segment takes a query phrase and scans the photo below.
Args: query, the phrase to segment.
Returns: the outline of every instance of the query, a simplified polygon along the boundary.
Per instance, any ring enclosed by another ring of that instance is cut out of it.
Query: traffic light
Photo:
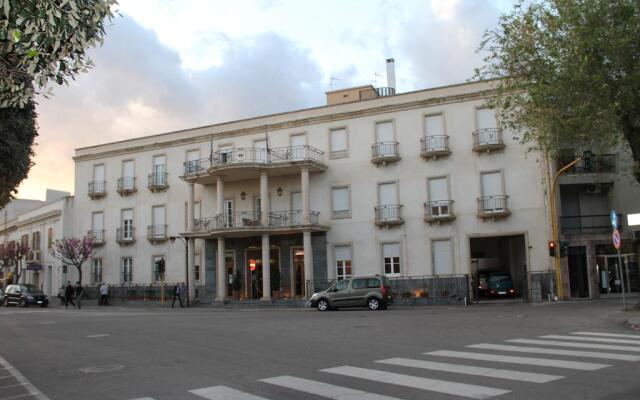
[[[561,240],[559,242],[559,251],[560,257],[565,257],[568,255],[568,251],[569,243],[570,242]]]
[[[157,270],[159,274],[164,274],[165,270],[165,262],[164,258],[161,258],[161,259],[157,261]]]
[[[554,241],[549,241],[548,244],[549,252],[549,256],[551,257],[555,257],[556,255],[556,242]]]

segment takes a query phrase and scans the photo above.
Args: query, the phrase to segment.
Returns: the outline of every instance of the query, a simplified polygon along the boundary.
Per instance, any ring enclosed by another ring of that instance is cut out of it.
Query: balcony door
[[[133,210],[127,209],[122,211],[122,239],[133,239]]]
[[[268,160],[267,153],[267,142],[264,138],[263,140],[258,140],[254,142],[255,160],[258,162],[265,162]]]
[[[481,144],[500,144],[500,138],[496,130],[497,126],[496,116],[494,110],[489,108],[480,108],[476,110],[476,121],[478,130],[484,130],[480,134],[479,140]]]
[[[185,172],[188,173],[194,173],[198,171],[198,161],[200,157],[200,155],[199,150],[189,150],[186,155],[187,167]]]
[[[100,241],[104,240],[103,236],[104,224],[104,214],[101,212],[94,212],[92,215],[92,238],[96,241]]]
[[[398,205],[397,196],[397,187],[395,181],[390,183],[385,183],[379,184],[378,189],[379,202],[377,203],[381,206]]]
[[[425,117],[425,126],[426,148],[428,150],[433,150],[446,149],[445,134],[444,119],[442,113],[437,115],[432,115]]]
[[[122,185],[122,189],[130,190],[134,188],[134,160],[126,160],[128,161],[123,161],[122,166],[122,179],[123,177]]]
[[[232,227],[233,225],[233,200],[224,200],[223,205],[223,211],[225,227]]]
[[[449,196],[447,178],[443,177],[441,178],[432,178],[428,180],[429,202],[430,212],[432,216],[449,216]]]
[[[102,164],[98,165],[95,165],[93,171],[93,180],[96,181],[104,181],[105,179],[105,166]]]
[[[482,195],[481,206],[484,212],[500,211],[504,210],[505,206],[504,199],[500,196],[504,195],[502,179],[502,172],[488,172],[481,174]]]
[[[394,134],[393,128],[393,124],[390,120],[389,122],[376,123],[376,141],[378,144],[378,156],[395,155]]]
[[[166,223],[165,218],[165,206],[154,206],[152,209],[152,219],[153,231],[152,233],[153,237],[163,237],[165,234],[165,227]]]
[[[159,156],[155,156],[153,159],[153,173],[152,180],[153,180],[152,184],[156,186],[161,186],[166,184],[165,173],[166,175],[166,157],[163,155]]]
[[[291,156],[290,156],[292,160],[303,160],[305,156],[305,152],[306,138],[302,133],[297,135],[293,135],[289,138],[291,138]]]
[[[292,192],[291,195],[291,219],[292,225],[302,225],[302,192]]]

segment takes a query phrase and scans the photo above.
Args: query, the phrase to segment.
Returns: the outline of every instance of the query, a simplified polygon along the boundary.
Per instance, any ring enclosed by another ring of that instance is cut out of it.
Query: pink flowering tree
[[[29,246],[18,242],[12,241],[0,247],[0,259],[2,259],[4,267],[13,264],[14,268],[13,277],[13,283],[18,283],[22,273],[22,264],[23,260],[30,250]]]
[[[78,280],[82,285],[82,267],[83,263],[95,255],[93,239],[85,236],[81,239],[73,238],[64,238],[55,242],[54,249],[55,257],[61,260],[63,263],[73,265],[78,269]]]

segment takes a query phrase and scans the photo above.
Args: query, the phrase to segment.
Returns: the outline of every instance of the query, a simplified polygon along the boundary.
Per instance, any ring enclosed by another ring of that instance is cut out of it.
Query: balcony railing
[[[98,198],[102,197],[106,195],[106,182],[104,181],[90,181],[88,185],[88,195],[92,198]]]
[[[92,230],[88,231],[87,236],[87,237],[91,239],[92,239],[94,246],[99,246],[104,244],[105,242],[104,230]]]
[[[502,130],[498,128],[486,128],[477,130],[472,133],[473,137],[473,150],[477,152],[496,150],[504,148],[505,146],[503,139]]]
[[[435,158],[450,155],[449,144],[449,137],[446,135],[435,135],[433,136],[425,136],[420,139],[421,145],[421,156],[424,158]]]
[[[595,154],[586,152],[582,155],[582,159],[569,169],[566,172],[570,174],[582,174],[605,173],[614,173],[616,170],[616,162],[617,154]],[[573,161],[578,156],[573,156],[565,157],[567,156],[560,158],[558,167],[559,169]]]
[[[398,161],[400,159],[398,150],[399,146],[399,142],[378,142],[371,145],[372,153],[372,162],[377,164],[378,163],[382,163]]]
[[[269,213],[268,223],[266,226],[262,224],[262,213],[256,212],[239,212],[219,214],[213,217],[194,219],[194,232],[208,232],[227,229],[231,230],[238,229],[249,229],[280,228],[304,226],[303,212],[300,210],[291,210],[287,211],[273,211]],[[309,225],[319,225],[319,212],[315,211],[310,211],[309,216]]]
[[[335,219],[342,218],[347,218],[351,216],[351,210],[347,209],[348,210],[332,210],[332,218],[337,218]]]
[[[403,223],[402,215],[401,210],[403,205],[381,205],[375,207],[375,224],[381,226],[385,226],[398,225]]]
[[[509,196],[503,195],[496,195],[492,196],[484,196],[477,199],[478,203],[478,217],[482,218],[486,218],[505,217],[510,215],[507,202]]]
[[[148,175],[148,184],[147,186],[149,190],[154,191],[160,191],[168,188],[168,173],[164,172],[155,172]]]
[[[563,234],[580,234],[603,233],[609,233],[611,230],[610,214],[598,214],[594,215],[560,216],[560,222],[561,230]],[[622,221],[622,214],[618,214],[618,221]],[[621,224],[619,224],[618,229],[622,228]]]
[[[453,200],[440,200],[438,201],[431,201],[424,203],[425,211],[425,221],[428,222],[450,221],[456,218],[453,211]]]
[[[324,152],[311,146],[305,145],[294,146],[274,148],[269,150],[261,148],[238,148],[221,150],[213,153],[211,157],[198,160],[188,161],[184,163],[185,176],[194,175],[205,171],[211,168],[233,165],[252,164],[265,164],[272,165],[283,164],[300,161],[308,161],[322,163],[324,162]]]
[[[135,177],[122,177],[118,179],[117,184],[117,192],[121,195],[125,195],[133,193],[136,191],[135,181]]]
[[[167,225],[149,225],[147,231],[147,237],[150,242],[160,242],[168,240],[167,229]]]
[[[116,241],[120,244],[126,244],[135,242],[135,228],[131,227],[129,228],[117,228],[116,237]]]

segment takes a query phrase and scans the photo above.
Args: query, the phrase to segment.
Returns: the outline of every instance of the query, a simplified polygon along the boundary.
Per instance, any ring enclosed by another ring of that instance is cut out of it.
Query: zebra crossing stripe
[[[342,366],[333,368],[324,369],[319,371],[339,375],[352,377],[379,382],[429,391],[448,394],[477,399],[484,399],[508,393],[511,391],[489,387],[447,381],[394,373],[378,370],[361,368],[349,366]]]
[[[591,332],[573,332],[570,334],[574,335],[578,335],[599,336],[609,337],[628,338],[633,338],[639,340],[640,340],[640,335],[636,334],[637,335],[631,334],[617,334],[611,333]]]
[[[613,338],[583,337],[572,336],[562,335],[546,335],[544,336],[540,336],[540,338],[547,339],[552,339],[571,340],[593,342],[600,342],[618,344],[630,344],[640,346],[640,340],[617,339]]]
[[[514,343],[529,344],[542,345],[566,347],[579,348],[586,348],[604,350],[609,350],[633,352],[640,352],[640,348],[631,346],[610,345],[595,343],[582,343],[558,341],[545,340],[525,339],[511,339],[506,342]]]
[[[580,351],[559,349],[534,347],[513,346],[483,343],[482,344],[478,344],[466,346],[466,347],[479,349],[494,350],[530,353],[547,354],[569,356],[617,360],[630,361],[640,361],[640,356],[621,354],[584,351]]]
[[[485,353],[478,353],[466,352],[450,351],[441,350],[423,354],[429,355],[487,361],[494,361],[499,362],[549,367],[570,369],[592,371],[604,368],[611,365],[592,363],[550,359],[527,357],[520,357],[508,356]]]
[[[455,364],[444,363],[404,358],[389,358],[391,359],[380,360],[375,362],[386,364],[432,370],[472,375],[503,379],[536,383],[545,383],[564,378],[563,376],[534,373],[516,371]]]
[[[147,397],[142,397],[144,398],[140,398],[132,399],[133,400],[154,400],[153,398]]]
[[[342,400],[346,399],[351,400],[399,400],[399,399],[382,395],[371,393],[349,388],[312,380],[290,376],[280,376],[275,378],[261,379],[260,381],[271,384],[331,399]]]
[[[229,387],[223,386],[214,386],[198,389],[190,390],[189,392],[197,396],[210,400],[268,400],[268,399],[258,396],[237,390]]]

